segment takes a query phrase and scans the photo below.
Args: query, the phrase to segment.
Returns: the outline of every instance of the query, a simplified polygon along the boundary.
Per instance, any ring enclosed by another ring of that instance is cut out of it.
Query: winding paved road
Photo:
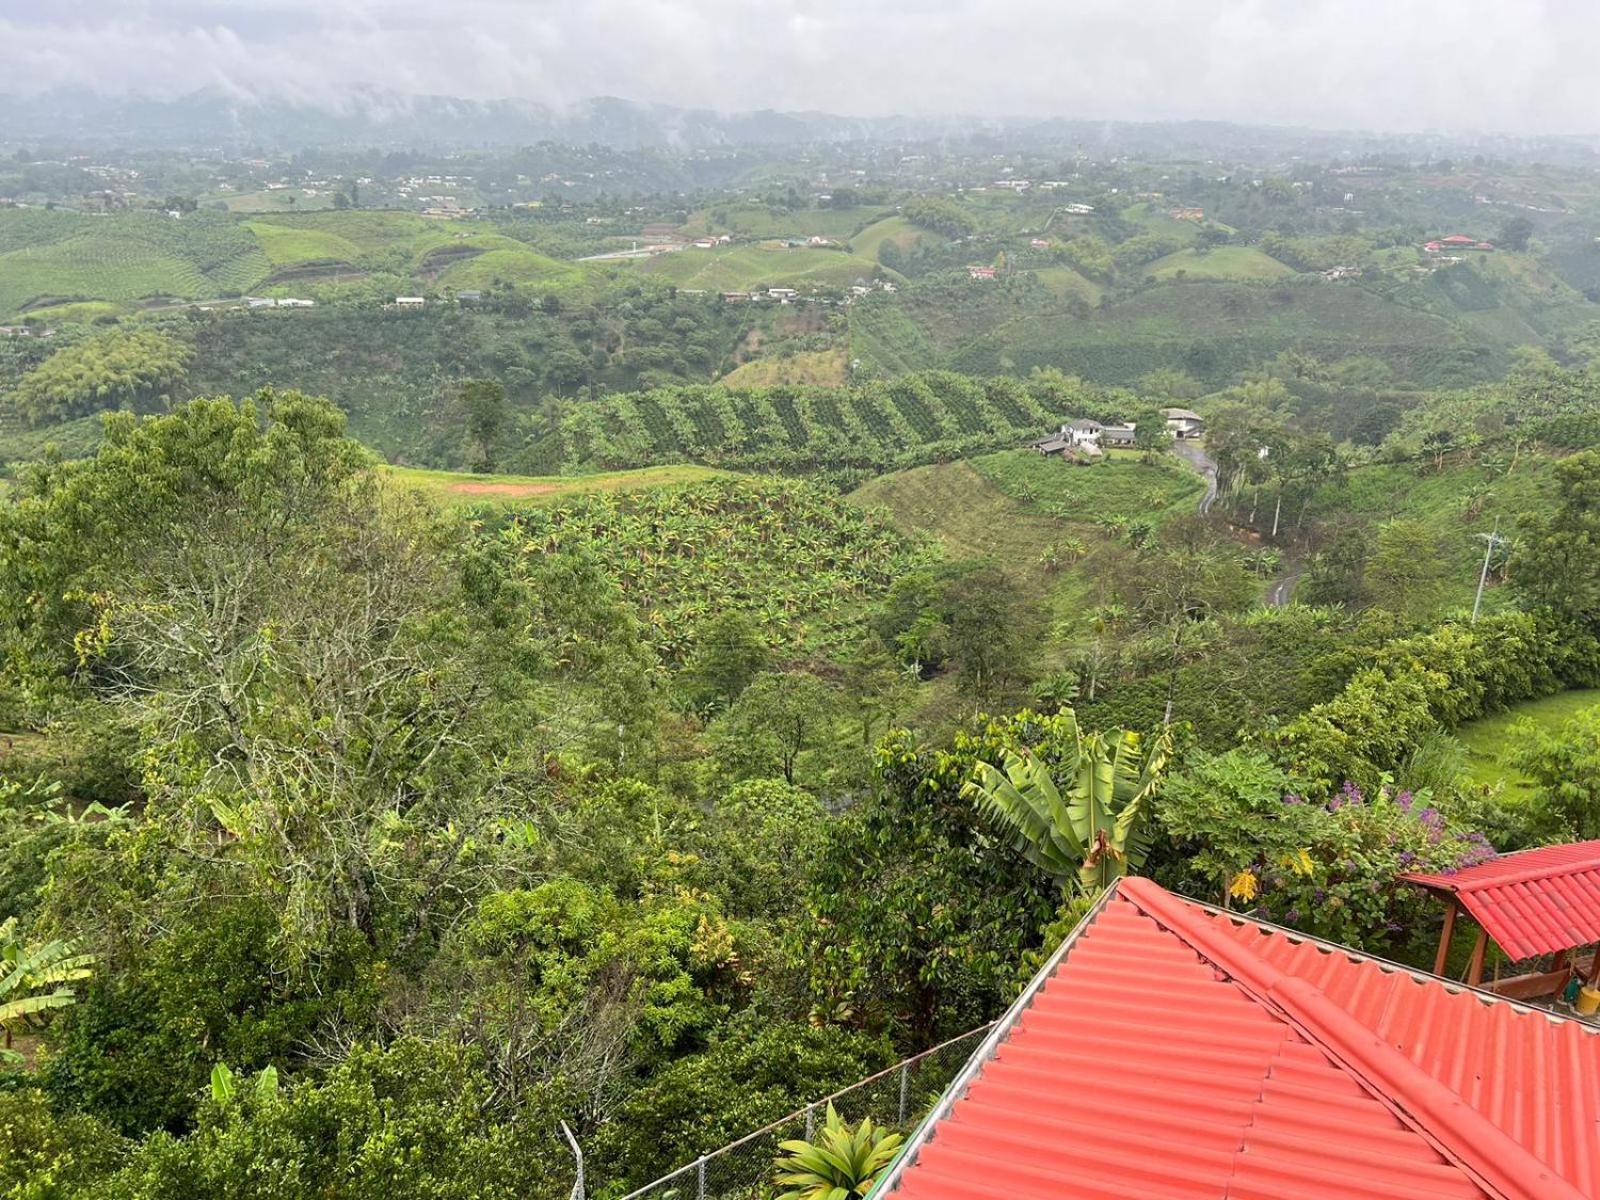
[[[1208,516],[1218,492],[1217,464],[1205,453],[1204,448],[1197,442],[1190,440],[1179,440],[1173,443],[1173,450],[1176,455],[1184,460],[1206,480],[1206,489],[1198,505],[1198,513],[1202,516]]]
[[[1179,440],[1173,443],[1173,452],[1204,478],[1206,482],[1206,489],[1199,502],[1197,512],[1202,516],[1208,516],[1218,493],[1218,473],[1216,463],[1206,453],[1202,445],[1192,440]],[[1267,604],[1272,607],[1282,607],[1290,602],[1301,574],[1300,569],[1292,567],[1285,575],[1273,583],[1267,594]]]

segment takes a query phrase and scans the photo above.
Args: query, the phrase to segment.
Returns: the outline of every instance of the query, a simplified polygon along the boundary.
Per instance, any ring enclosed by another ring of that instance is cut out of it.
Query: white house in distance
[[[1137,423],[1129,422],[1107,425],[1088,418],[1079,418],[1062,425],[1058,431],[1033,443],[1033,448],[1046,455],[1057,454],[1076,460],[1099,457],[1107,447],[1130,447],[1136,444]],[[1166,408],[1161,410],[1169,430],[1175,438],[1189,440],[1203,436],[1204,420],[1190,409]]]
[[[1204,421],[1200,415],[1188,409],[1169,407],[1161,410],[1169,429],[1176,438],[1187,440],[1201,437],[1204,432]]]
[[[425,305],[426,301],[424,297],[418,296],[397,296],[394,302],[396,307],[407,308],[421,307]]]

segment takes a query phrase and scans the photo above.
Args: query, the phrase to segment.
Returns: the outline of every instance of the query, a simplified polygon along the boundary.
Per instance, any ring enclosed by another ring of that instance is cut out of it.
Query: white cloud
[[[557,103],[603,94],[724,110],[805,108],[860,115],[955,113],[1122,118],[1210,118],[1333,126],[1595,132],[1593,47],[1600,36],[1600,6],[1574,0],[1214,0],[709,0],[172,0],[81,0],[55,15],[34,0],[0,0],[0,92],[71,86],[169,96],[212,85],[242,97],[285,97],[339,106],[361,87],[478,98],[519,97]]]

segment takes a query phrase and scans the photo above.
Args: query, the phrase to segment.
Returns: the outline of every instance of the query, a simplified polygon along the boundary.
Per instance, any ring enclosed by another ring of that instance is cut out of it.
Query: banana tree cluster
[[[1165,729],[1148,743],[1136,731],[1083,732],[1070,708],[1057,717],[1061,750],[1052,765],[1027,748],[1006,752],[1003,769],[980,761],[962,792],[998,823],[1014,832],[1020,852],[1058,881],[1064,892],[1095,891],[1140,868],[1149,853],[1152,808],[1172,754],[1171,730]]]

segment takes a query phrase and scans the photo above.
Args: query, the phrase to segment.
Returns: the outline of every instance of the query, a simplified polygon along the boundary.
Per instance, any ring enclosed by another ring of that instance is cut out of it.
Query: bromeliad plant
[[[1006,752],[1004,771],[982,761],[962,791],[992,817],[1015,832],[1023,855],[1052,875],[1069,895],[1076,889],[1096,891],[1142,866],[1151,846],[1151,809],[1173,751],[1170,730],[1163,729],[1147,750],[1139,733],[1125,730],[1084,734],[1070,708],[1056,718],[1065,752],[1054,770],[1029,749]]]
[[[903,1142],[902,1135],[885,1130],[866,1117],[854,1128],[842,1120],[830,1103],[824,1126],[813,1143],[797,1139],[780,1143],[782,1152],[775,1165],[775,1182],[784,1190],[777,1200],[855,1200],[868,1194],[885,1168],[893,1161]]]

